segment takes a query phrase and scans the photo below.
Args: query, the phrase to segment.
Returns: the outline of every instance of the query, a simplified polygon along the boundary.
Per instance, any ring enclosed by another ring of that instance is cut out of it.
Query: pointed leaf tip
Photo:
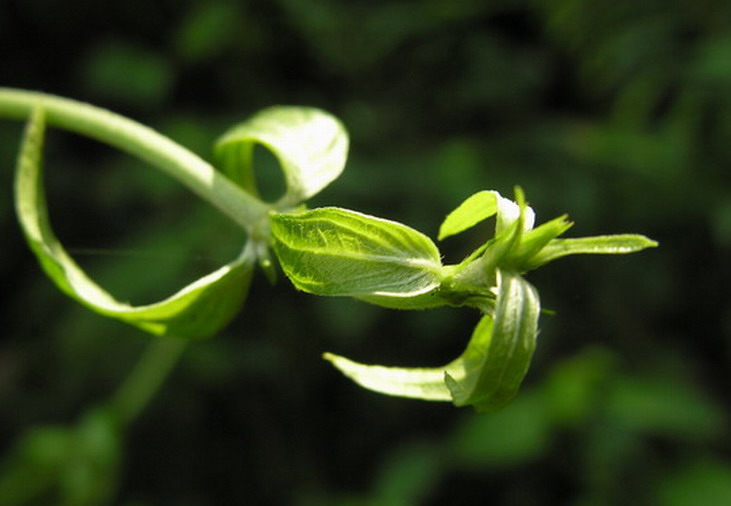
[[[329,207],[294,214],[284,213],[272,215],[271,228],[274,239],[274,250],[285,274],[299,290],[319,295],[360,297],[369,302],[390,307],[407,308],[416,299],[425,304],[431,302],[421,297],[437,289],[440,283],[441,263],[439,252],[431,240],[416,230],[399,223],[348,210]]]
[[[535,268],[562,257],[579,254],[606,254],[611,255],[635,253],[650,248],[658,247],[659,243],[642,235],[636,234],[620,234],[618,235],[609,235],[580,238],[553,239],[530,260],[530,269]]]

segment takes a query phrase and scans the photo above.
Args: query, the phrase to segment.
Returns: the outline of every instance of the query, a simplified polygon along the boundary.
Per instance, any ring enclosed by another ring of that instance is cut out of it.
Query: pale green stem
[[[159,389],[161,385],[173,368],[187,345],[187,340],[166,336],[168,337],[155,337],[149,345],[131,373],[113,396],[110,403],[112,409],[124,426],[128,425],[138,416]]]
[[[195,154],[155,131],[139,123],[101,108],[80,102],[47,94],[0,87],[0,117],[23,120],[29,117],[33,109],[38,106],[44,107],[48,124],[95,139],[136,156],[177,179],[243,227],[248,230],[263,218],[269,209],[267,205],[245,192]]]

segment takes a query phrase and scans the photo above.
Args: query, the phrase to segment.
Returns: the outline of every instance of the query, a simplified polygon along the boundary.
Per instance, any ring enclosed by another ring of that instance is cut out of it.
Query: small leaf
[[[253,256],[248,250],[237,259],[189,285],[161,302],[142,306],[132,306],[118,301],[91,280],[68,254],[55,236],[50,225],[41,178],[41,157],[45,125],[43,110],[36,109],[29,120],[20,153],[16,176],[16,211],[28,243],[45,271],[60,290],[97,313],[123,321],[156,335],[170,335],[187,338],[203,338],[212,336],[228,323],[241,307],[247,292],[253,268]]]
[[[510,227],[520,216],[520,207],[517,203],[503,197],[496,191],[481,191],[469,197],[446,217],[440,228],[438,237],[439,241],[473,227],[493,215],[497,214],[497,218],[495,231],[497,235]],[[535,217],[533,210],[528,206],[524,205],[524,231],[532,229]]]
[[[406,368],[359,364],[346,358],[328,353],[323,356],[343,373],[364,388],[389,395],[435,401],[451,401],[458,406],[474,405],[478,411],[491,411],[503,407],[514,397],[527,371],[534,350],[540,306],[536,290],[519,276],[500,271],[499,291],[495,316],[485,315],[478,324],[465,351],[457,359],[443,367],[431,368]]]
[[[621,235],[613,235],[565,239],[555,239],[551,241],[529,261],[529,269],[533,269],[552,261],[565,256],[579,254],[627,254],[658,246],[658,243],[644,236],[635,234],[625,234]]]
[[[498,206],[497,201],[499,197],[499,193],[492,191],[481,191],[470,196],[446,217],[440,227],[438,237],[440,241],[450,236],[458,234],[474,226],[493,215],[497,212]]]
[[[246,121],[234,127],[221,137],[216,145],[215,152],[228,176],[252,194],[257,194],[252,164],[254,144],[259,144],[270,150],[280,162],[287,186],[286,193],[279,202],[281,207],[294,205],[316,194],[339,176],[344,167],[347,156],[348,138],[346,130],[336,118],[316,108],[278,106],[265,109]]]
[[[442,266],[437,248],[428,237],[402,224],[339,208],[320,208],[296,214],[272,214],[271,229],[274,239],[274,250],[286,275],[298,289],[318,295],[363,297],[367,301],[391,307],[409,307],[409,300],[434,292],[439,286]],[[427,305],[429,298],[419,297]]]

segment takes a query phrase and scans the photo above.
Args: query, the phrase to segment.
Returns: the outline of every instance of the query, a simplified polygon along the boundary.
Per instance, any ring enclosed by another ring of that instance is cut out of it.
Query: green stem
[[[141,124],[107,110],[76,101],[47,94],[0,87],[0,116],[23,120],[29,117],[35,107],[42,106],[46,114],[48,123],[54,126],[98,140],[127,152],[144,160],[182,182],[201,197],[248,230],[268,212],[268,206],[245,192],[195,154],[155,131]]]
[[[114,412],[118,415],[122,424],[127,425],[136,419],[158,390],[179,359],[188,341],[173,337],[158,337],[152,341],[131,373],[113,396],[110,403]]]

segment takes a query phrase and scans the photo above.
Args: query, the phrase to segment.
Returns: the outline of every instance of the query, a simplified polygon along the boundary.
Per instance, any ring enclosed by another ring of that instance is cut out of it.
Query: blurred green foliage
[[[343,206],[398,220],[435,235],[442,216],[470,193],[490,187],[505,193],[519,183],[548,218],[568,211],[577,222],[573,235],[635,231],[660,240],[661,248],[643,255],[619,259],[569,259],[530,277],[558,317],[543,316],[535,365],[517,402],[497,415],[479,416],[444,406],[380,397],[352,386],[318,358],[323,350],[342,352],[359,360],[404,365],[441,362],[459,352],[476,316],[468,312],[401,313],[343,300],[320,300],[256,278],[245,311],[219,338],[192,346],[156,401],[126,437],[120,471],[110,483],[89,477],[116,467],[118,456],[103,427],[80,414],[115,390],[148,339],[125,326],[96,317],[62,297],[44,277],[24,245],[11,208],[12,169],[21,125],[0,121],[1,173],[0,223],[3,337],[0,341],[0,431],[8,469],[53,473],[63,455],[66,504],[88,504],[117,488],[120,505],[294,504],[307,505],[576,504],[726,505],[731,501],[731,400],[731,312],[729,255],[731,248],[731,3],[723,1],[598,0],[515,1],[445,0],[370,2],[300,1],[124,2],[5,0],[0,3],[1,85],[43,90],[103,105],[153,126],[210,159],[213,141],[229,126],[265,106],[282,103],[320,106],[341,117],[353,136],[350,163],[342,178],[312,203]],[[146,303],[231,259],[243,241],[236,228],[172,181],[89,141],[52,131],[47,149],[48,193],[54,228],[86,268],[119,298]],[[458,258],[473,246],[468,235],[445,247]]]

